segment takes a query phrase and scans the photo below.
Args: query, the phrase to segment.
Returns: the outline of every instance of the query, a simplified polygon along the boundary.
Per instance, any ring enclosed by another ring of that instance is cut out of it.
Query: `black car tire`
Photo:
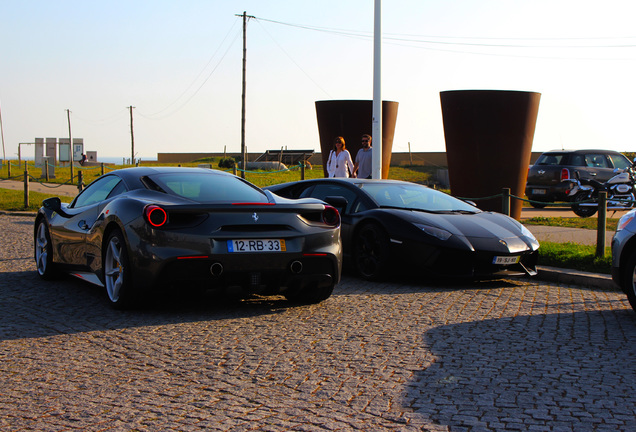
[[[52,260],[52,245],[49,230],[45,219],[40,219],[35,231],[34,242],[34,256],[36,263],[37,272],[40,277],[45,280],[51,280],[56,278],[59,274],[57,267]]]
[[[626,261],[625,267],[622,271],[624,272],[621,279],[622,283],[621,289],[625,292],[632,307],[636,312],[636,251],[633,251]]]
[[[304,304],[314,304],[322,302],[330,297],[334,289],[334,285],[332,283],[331,285],[315,288],[293,289],[284,293],[286,299],[293,303]]]
[[[127,249],[123,234],[118,230],[114,230],[110,234],[104,244],[103,257],[103,262],[104,284],[106,289],[106,293],[111,305],[117,309],[124,309],[132,305],[134,298],[131,277],[132,273],[129,262]]]
[[[384,229],[375,223],[371,223],[361,227],[355,236],[354,245],[354,252],[353,256],[355,268],[358,275],[367,280],[379,280],[385,273],[389,255],[389,238]]]
[[[594,215],[597,211],[597,207],[591,207],[593,206],[587,207],[581,206],[575,203],[588,200],[587,196],[582,193],[578,193],[574,198],[574,202],[571,207],[573,212],[580,217],[589,217]]]

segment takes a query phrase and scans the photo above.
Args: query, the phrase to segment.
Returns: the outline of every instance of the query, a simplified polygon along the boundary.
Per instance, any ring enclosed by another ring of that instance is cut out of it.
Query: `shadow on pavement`
[[[289,302],[282,296],[256,296],[246,299],[240,299],[218,292],[211,291],[204,293],[193,291],[178,293],[165,293],[150,297],[137,309],[122,311],[112,309],[108,303],[103,289],[70,276],[54,281],[42,281],[34,271],[21,272],[5,272],[0,275],[0,296],[3,300],[0,309],[3,318],[0,324],[0,340],[40,337],[62,334],[123,328],[203,321],[243,318],[279,313],[294,308],[329,308],[329,300],[316,305],[297,305]],[[423,281],[414,275],[401,275],[384,282],[369,282],[346,275],[334,291],[332,298],[345,295],[363,295],[404,294],[422,292],[449,291],[470,288],[515,288],[516,283],[505,280],[469,284],[465,282]]]
[[[437,327],[424,333],[424,345],[432,355],[425,366],[406,387],[403,404],[428,419],[451,430],[526,430],[532,425],[540,430],[557,429],[581,431],[611,430],[636,431],[636,401],[636,314],[630,310],[602,310],[594,312],[563,313],[487,320]]]

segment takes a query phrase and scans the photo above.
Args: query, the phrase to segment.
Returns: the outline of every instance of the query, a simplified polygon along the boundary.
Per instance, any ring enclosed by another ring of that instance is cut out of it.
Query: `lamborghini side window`
[[[105,200],[118,185],[122,181],[119,177],[112,175],[99,178],[93,182],[77,196],[71,206],[73,208],[77,208],[95,204]]]

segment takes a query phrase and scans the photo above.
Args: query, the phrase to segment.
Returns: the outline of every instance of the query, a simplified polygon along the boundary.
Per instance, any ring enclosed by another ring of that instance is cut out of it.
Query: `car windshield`
[[[628,158],[621,154],[609,154],[610,158],[615,168],[621,169],[625,169],[631,167],[632,165]]]
[[[151,175],[147,177],[165,192],[204,203],[268,203],[267,196],[259,189],[245,181],[233,176],[220,175],[203,173],[166,173]]]
[[[480,212],[477,208],[469,204],[447,194],[418,184],[400,183],[374,183],[362,183],[360,187],[365,191],[382,207],[388,207],[421,210],[436,212],[468,212],[473,213]]]

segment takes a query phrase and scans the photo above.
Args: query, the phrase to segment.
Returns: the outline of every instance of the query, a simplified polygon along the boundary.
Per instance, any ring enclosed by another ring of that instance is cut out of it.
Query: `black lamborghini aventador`
[[[531,233],[519,222],[503,214],[482,211],[473,205],[436,190],[417,184],[403,181],[331,178],[301,181],[269,186],[265,188],[283,197],[292,198],[311,197],[327,201],[338,207],[342,220],[342,239],[345,258],[363,278],[374,279],[399,271],[413,270],[419,274],[437,276],[482,279],[535,274],[539,243]]]

